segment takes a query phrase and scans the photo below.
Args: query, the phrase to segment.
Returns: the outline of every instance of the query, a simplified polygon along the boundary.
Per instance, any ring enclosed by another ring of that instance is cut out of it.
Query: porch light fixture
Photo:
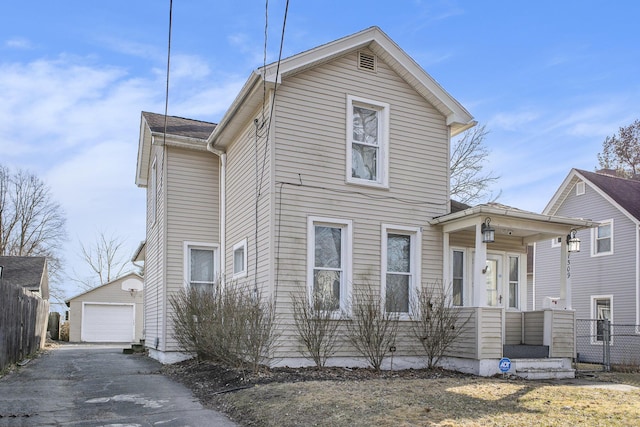
[[[483,243],[493,243],[495,240],[495,229],[490,226],[491,218],[487,217],[484,222],[481,226],[482,240]]]
[[[576,237],[576,230],[574,229],[573,228],[567,236],[568,253],[569,252],[580,252],[580,239]]]

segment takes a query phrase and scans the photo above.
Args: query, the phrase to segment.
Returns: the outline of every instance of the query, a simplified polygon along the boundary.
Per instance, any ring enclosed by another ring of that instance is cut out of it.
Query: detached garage
[[[70,342],[96,342],[128,343],[139,342],[143,337],[143,299],[142,278],[135,273],[131,273],[106,284],[87,291],[72,298],[66,302],[70,312]]]

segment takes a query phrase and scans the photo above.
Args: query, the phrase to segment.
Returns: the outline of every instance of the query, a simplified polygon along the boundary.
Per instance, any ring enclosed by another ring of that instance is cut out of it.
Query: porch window
[[[197,244],[185,242],[186,261],[185,264],[186,281],[191,287],[205,291],[212,291],[218,274],[218,269],[216,260],[217,256],[217,248],[215,245],[203,244]]]
[[[520,272],[519,261],[519,257],[515,256],[509,256],[509,308],[518,308],[519,294],[519,282]]]
[[[604,296],[602,297],[592,297],[592,313],[596,323],[595,324],[596,328],[595,333],[595,342],[604,342],[605,324],[605,320],[612,321],[612,303],[611,305],[612,296]],[[610,337],[608,341],[612,341]]]
[[[384,281],[382,290],[385,301],[385,311],[409,315],[411,311],[411,303],[418,282],[419,260],[419,238],[420,232],[419,228],[400,227],[383,225],[382,230],[383,234],[382,261],[382,276]]]
[[[464,252],[462,251],[454,250],[452,256],[452,301],[454,306],[462,306],[464,303]]]
[[[603,223],[595,229],[592,229],[592,256],[608,255],[613,253],[613,220],[610,220]]]
[[[388,182],[388,133],[389,105],[382,103],[348,96],[347,101],[347,182],[387,187]]]
[[[328,302],[328,308],[332,311],[347,310],[347,303],[349,299],[349,292],[348,287],[351,282],[350,275],[351,239],[351,222],[320,218],[309,218],[308,231],[308,283],[310,295],[316,295]]]

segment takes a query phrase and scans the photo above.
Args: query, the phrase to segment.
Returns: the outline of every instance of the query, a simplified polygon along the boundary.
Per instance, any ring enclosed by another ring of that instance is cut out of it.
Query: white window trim
[[[151,167],[151,208],[152,224],[155,224],[157,219],[157,201],[158,197],[157,190],[158,192],[157,183],[157,157],[154,157]]]
[[[237,243],[233,246],[232,253],[232,279],[237,279],[247,277],[248,267],[247,263],[248,259],[247,246],[247,240],[246,238],[241,241]],[[235,251],[241,248],[244,248],[243,255],[243,264],[244,268],[242,271],[235,273]]]
[[[608,256],[614,254],[614,222],[613,218],[608,220],[598,221],[601,225],[605,225],[609,224],[611,232],[610,239],[610,251],[606,252],[598,253],[596,252],[597,248],[597,233],[598,227],[591,228],[591,257]]]
[[[343,277],[340,290],[340,309],[335,312],[337,318],[341,315],[340,311],[347,316],[351,316],[352,286],[352,261],[353,239],[352,233],[353,225],[352,220],[315,216],[309,216],[307,219],[307,291],[309,303],[311,302],[314,282],[315,250],[315,225],[323,225],[342,228],[344,232],[342,236],[344,246],[342,249]]]
[[[387,255],[388,233],[410,236],[411,249],[410,260],[409,309],[408,313],[393,313],[399,315],[399,320],[411,320],[411,316],[414,314],[412,309],[417,297],[417,290],[421,288],[421,258],[422,250],[421,246],[422,238],[422,232],[421,227],[411,227],[386,224],[382,224],[381,229],[381,299],[382,309],[386,311],[386,285],[387,263]]]
[[[190,268],[190,249],[199,249],[214,250],[214,284],[218,281],[220,276],[219,245],[211,243],[205,242],[183,241],[183,273],[184,287],[188,289],[191,283],[190,276],[191,269]]]
[[[450,293],[449,297],[453,303],[453,275],[454,261],[453,252],[461,252],[463,259],[463,279],[462,294],[463,292],[462,305],[454,307],[462,307],[470,305],[469,296],[472,290],[468,288],[469,279],[468,279],[469,275],[467,269],[468,267],[467,252],[466,248],[458,247],[450,247],[450,254],[449,277],[449,282],[447,285],[451,288],[448,292]]]
[[[363,98],[347,95],[346,158],[346,183],[385,188],[388,188],[389,162],[389,126],[390,104],[379,102]],[[362,179],[352,177],[352,160],[353,128],[353,105],[359,105],[376,110],[380,112],[378,124],[379,126],[378,132],[380,148],[380,157],[378,161],[379,172],[377,181],[373,181]]]
[[[592,295],[590,298],[590,305],[591,319],[593,319],[591,326],[591,338],[590,340],[592,345],[603,345],[604,341],[597,341],[597,319],[596,306],[595,301],[602,299],[608,299],[610,303],[610,318],[609,320],[612,325],[614,320],[613,299],[613,293],[608,295]],[[613,337],[610,337],[610,345],[613,345]]]

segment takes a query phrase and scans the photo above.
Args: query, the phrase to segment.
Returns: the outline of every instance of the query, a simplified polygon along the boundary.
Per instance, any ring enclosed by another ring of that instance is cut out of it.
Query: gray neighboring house
[[[576,233],[581,242],[581,251],[570,255],[569,272],[571,281],[580,285],[572,288],[572,308],[576,313],[576,319],[594,319],[587,334],[591,336],[582,346],[578,344],[577,353],[598,355],[602,353],[602,319],[609,319],[614,326],[613,334],[622,330],[623,325],[628,325],[630,337],[611,340],[611,363],[627,363],[630,356],[621,354],[616,348],[636,346],[640,343],[637,326],[640,322],[640,180],[621,178],[613,175],[612,171],[590,172],[573,168],[542,213],[549,215],[586,217],[600,223],[597,228],[581,230]],[[558,255],[561,246],[566,240],[566,236],[558,236],[555,240],[537,243],[535,251],[535,303],[537,308],[560,303],[553,297],[559,297],[555,280],[560,269]]]
[[[44,300],[49,300],[49,289],[48,270],[46,257],[14,256],[0,256],[0,266],[2,266],[2,279],[4,284],[19,286],[31,292]]]

